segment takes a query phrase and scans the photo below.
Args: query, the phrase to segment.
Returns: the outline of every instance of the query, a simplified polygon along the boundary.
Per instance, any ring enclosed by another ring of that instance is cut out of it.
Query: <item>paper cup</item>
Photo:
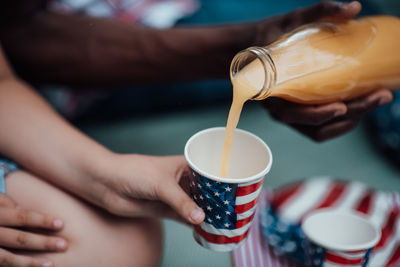
[[[327,209],[314,212],[307,216],[304,220],[301,227],[306,237],[306,245],[305,243],[307,257],[306,266],[319,267],[339,267],[367,266],[370,254],[377,243],[380,239],[381,233],[373,224],[360,214],[353,212],[337,211]]]
[[[228,178],[219,178],[220,160],[225,134],[225,128],[220,127],[203,130],[195,134],[187,141],[184,152],[186,160],[191,169],[190,182],[190,193],[193,200],[202,208],[206,215],[205,221],[194,228],[194,238],[203,247],[217,251],[230,251],[240,246],[245,240],[252,221],[265,175],[269,172],[272,162],[272,156],[269,147],[258,137],[246,131],[235,129]]]

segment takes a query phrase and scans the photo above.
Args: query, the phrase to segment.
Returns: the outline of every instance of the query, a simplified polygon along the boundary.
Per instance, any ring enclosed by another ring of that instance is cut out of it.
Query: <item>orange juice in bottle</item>
[[[243,105],[248,100],[261,100],[271,96],[283,98],[295,102],[307,104],[320,104],[356,98],[370,91],[383,87],[393,89],[400,88],[400,19],[392,16],[373,16],[341,23],[322,22],[303,26],[283,36],[271,45],[264,47],[251,47],[238,53],[233,60],[231,66],[231,79],[233,86],[233,99],[226,128],[226,135],[221,157],[220,170],[220,177],[228,176],[230,153],[233,137],[233,132],[237,125]]]
[[[317,104],[328,103],[333,101],[353,99],[380,87],[395,89],[400,87],[400,19],[392,16],[373,16],[341,23],[331,23],[325,22],[306,25],[284,36],[271,45],[264,47],[251,47],[237,54],[231,64],[231,74],[232,84],[240,76],[246,76],[247,81],[259,92],[252,99],[259,100],[271,96],[275,96],[299,103]]]

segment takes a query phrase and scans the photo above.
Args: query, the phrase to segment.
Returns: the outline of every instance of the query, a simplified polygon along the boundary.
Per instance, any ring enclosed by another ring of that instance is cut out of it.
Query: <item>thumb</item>
[[[322,15],[319,20],[322,21],[339,21],[348,20],[352,19],[359,14],[362,8],[362,6],[360,2],[356,1],[349,2],[351,3],[334,2],[332,2],[337,4],[335,5],[339,5],[339,8],[329,7],[329,3],[326,8],[322,8],[321,13]]]
[[[166,184],[162,187],[160,187],[159,198],[166,203],[172,207],[181,217],[185,219],[189,222],[193,224],[197,224],[201,223],[204,219],[205,215],[202,209],[196,205],[196,204],[183,190],[177,183],[169,182],[171,183]]]

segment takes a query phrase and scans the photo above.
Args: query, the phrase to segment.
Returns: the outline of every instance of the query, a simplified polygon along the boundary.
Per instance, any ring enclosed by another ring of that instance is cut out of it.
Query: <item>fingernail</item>
[[[361,6],[360,2],[356,1],[352,1],[354,2],[349,3],[347,7],[350,8],[361,8]]]
[[[347,111],[344,109],[338,109],[340,110],[336,110],[334,113],[334,117],[336,117],[340,116],[345,115]]]
[[[392,100],[392,99],[387,97],[384,97],[380,98],[378,103],[379,105],[380,106],[385,105],[391,102]]]
[[[57,219],[53,221],[53,224],[54,228],[58,228],[56,229],[62,228],[63,224],[63,221],[59,219]]]
[[[57,249],[61,250],[65,248],[66,246],[66,242],[62,240],[60,240],[56,242],[56,245]]]
[[[52,265],[52,263],[50,262],[46,262],[42,264],[42,267],[51,267]]]
[[[201,220],[203,216],[203,211],[199,208],[194,209],[191,213],[191,215],[190,215],[192,220],[195,222],[197,222]]]

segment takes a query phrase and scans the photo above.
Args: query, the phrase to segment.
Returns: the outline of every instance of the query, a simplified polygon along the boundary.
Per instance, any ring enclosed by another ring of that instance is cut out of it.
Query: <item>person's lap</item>
[[[122,267],[127,266],[155,266],[159,264],[162,253],[162,228],[159,220],[151,219],[124,219],[108,214],[38,178],[24,171],[17,171],[8,175],[6,179],[7,194],[17,202],[20,206],[59,217],[64,220],[65,226],[61,234],[69,243],[69,247],[66,253],[33,253],[34,256],[46,257],[54,261],[55,266],[69,267],[82,266],[117,266]]]

